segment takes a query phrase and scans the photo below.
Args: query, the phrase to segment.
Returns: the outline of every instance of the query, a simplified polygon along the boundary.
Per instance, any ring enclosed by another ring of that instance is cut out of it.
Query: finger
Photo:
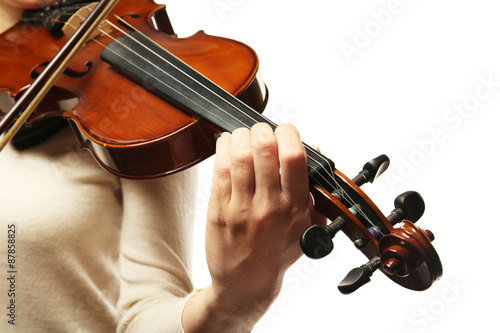
[[[271,127],[268,124],[260,123],[253,126],[251,130],[251,139],[254,162],[255,184],[255,191],[256,195],[263,193],[269,196],[281,191],[280,186],[278,147],[276,138]]]
[[[232,138],[230,133],[224,132],[218,139],[216,143],[216,152],[214,166],[211,195],[215,201],[227,204],[229,202],[231,195],[231,158],[230,160],[231,144]]]
[[[278,143],[279,151],[279,160],[281,172],[281,187],[284,194],[292,196],[303,196],[307,199],[309,191],[309,183],[307,169],[307,158],[304,147],[300,139],[300,136],[296,128],[291,125],[280,125],[275,131],[276,138]]]
[[[311,194],[310,196],[309,205],[309,209],[311,221],[311,225],[314,224],[320,225],[322,226],[326,226],[328,221],[326,217],[317,211],[314,205],[314,200]]]
[[[236,203],[242,203],[249,202],[253,196],[255,187],[254,174],[254,165],[251,144],[251,134],[249,129],[245,128],[240,128],[233,131],[231,146],[231,173],[232,191],[231,200],[235,200]]]

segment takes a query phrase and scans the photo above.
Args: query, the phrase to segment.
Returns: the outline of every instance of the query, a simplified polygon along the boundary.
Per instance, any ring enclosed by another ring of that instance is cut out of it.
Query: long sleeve
[[[9,144],[0,156],[0,236],[0,257],[7,259],[7,238],[5,234],[10,224],[13,231],[13,264],[10,268],[4,259],[0,264],[2,272],[15,271],[15,283],[9,297],[7,279],[0,279],[0,304],[15,303],[12,324],[5,320],[0,320],[0,332],[87,332],[106,333],[116,331],[118,320],[116,306],[119,295],[119,278],[118,263],[122,216],[121,188],[119,180],[98,166],[90,154],[79,150],[73,132],[68,128],[41,144],[24,151],[17,151]]]
[[[197,176],[197,167],[171,176],[145,181],[119,179],[100,168],[89,153],[78,150],[74,136],[68,128],[39,145],[22,152],[16,151],[9,144],[0,157],[0,256],[5,259],[0,265],[3,272],[16,271],[12,289],[7,278],[0,280],[1,304],[16,303],[12,313],[12,324],[5,320],[0,321],[0,332],[84,332],[107,333],[118,330],[122,332],[182,332],[181,315],[184,304],[193,288],[190,278],[190,264]],[[10,267],[7,261],[8,242],[7,233],[10,228],[15,231],[15,250],[10,253],[15,260]]]
[[[120,249],[120,270],[121,278],[120,297],[118,307],[121,318],[117,332],[182,332],[181,316],[183,307],[193,289],[190,277],[190,265],[197,179],[197,168],[192,168],[183,172],[159,179],[145,181],[129,180],[122,180],[123,206],[123,219]]]

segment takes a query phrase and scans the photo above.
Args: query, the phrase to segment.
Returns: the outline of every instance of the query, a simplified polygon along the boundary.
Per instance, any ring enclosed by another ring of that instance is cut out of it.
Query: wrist
[[[194,333],[201,332],[205,333],[226,331],[235,332],[250,332],[259,319],[263,316],[277,296],[276,292],[265,293],[246,298],[233,291],[211,285],[210,286],[197,292],[186,304],[182,318],[183,325],[185,333]]]

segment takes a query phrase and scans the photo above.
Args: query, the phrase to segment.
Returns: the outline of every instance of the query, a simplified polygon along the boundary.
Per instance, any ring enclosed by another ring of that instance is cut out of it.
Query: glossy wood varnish
[[[125,77],[100,58],[101,50],[112,40],[103,34],[97,41],[90,41],[78,54],[68,67],[68,73],[61,76],[55,86],[78,98],[78,104],[69,110],[45,110],[35,113],[30,122],[49,116],[63,116],[69,119],[83,146],[90,149],[99,163],[109,171],[123,177],[134,178],[152,178],[178,171],[195,164],[214,153],[215,135],[220,131],[187,110],[181,110],[148,90],[148,83],[135,82]],[[233,40],[210,36],[201,31],[188,38],[177,38],[165,24],[164,31],[156,30],[150,22],[163,22],[167,18],[163,8],[148,0],[139,1],[121,0],[112,12],[125,19],[130,25],[146,34],[155,41],[230,93],[236,95],[258,111],[263,111],[267,98],[266,90],[258,78],[258,60],[254,51],[244,44]],[[22,92],[65,43],[65,38],[55,39],[42,27],[21,24],[0,35],[0,64],[15,63],[2,70],[3,74],[0,80],[0,89],[8,91],[14,97]],[[131,30],[110,14],[109,20],[127,32]],[[124,33],[113,28],[112,36],[116,38]],[[70,71],[81,75],[72,75]]]

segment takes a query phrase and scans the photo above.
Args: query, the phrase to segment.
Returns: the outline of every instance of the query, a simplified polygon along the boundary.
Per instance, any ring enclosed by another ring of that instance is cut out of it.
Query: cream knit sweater
[[[197,175],[196,168],[167,177],[145,181],[120,179],[102,170],[88,153],[80,151],[70,129],[66,129],[39,146],[20,152],[8,146],[0,155],[0,332],[182,332],[181,315],[183,307],[193,289],[190,277],[191,245]]]

